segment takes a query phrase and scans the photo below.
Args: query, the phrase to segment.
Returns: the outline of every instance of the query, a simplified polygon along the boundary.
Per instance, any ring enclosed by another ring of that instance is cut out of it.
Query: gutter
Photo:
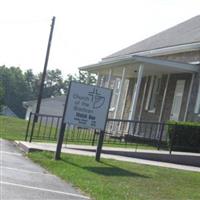
[[[175,46],[171,46],[167,47],[154,49],[145,51],[136,52],[128,54],[116,56],[113,56],[102,58],[102,62],[107,61],[113,60],[120,59],[133,56],[135,55],[146,56],[152,57],[157,56],[161,56],[165,55],[174,54],[180,53],[193,51],[200,50],[200,42],[195,43],[185,44]]]
[[[105,60],[101,62],[94,64],[78,68],[81,70],[91,71],[90,70],[102,69],[110,67],[124,66],[130,64],[141,63],[145,63],[153,65],[163,66],[171,68],[175,68],[181,70],[193,72],[198,72],[199,74],[200,70],[199,65],[197,65],[185,63],[175,61],[163,60],[155,58],[148,57],[135,55],[134,56],[130,56],[123,59],[119,59]]]

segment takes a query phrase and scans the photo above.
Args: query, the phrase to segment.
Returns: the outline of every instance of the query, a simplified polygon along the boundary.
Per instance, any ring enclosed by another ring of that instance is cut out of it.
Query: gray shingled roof
[[[131,54],[152,50],[168,47],[176,46],[185,44],[189,44],[193,43],[200,42],[200,15],[197,16],[192,18],[173,27],[159,33],[144,40],[130,46],[113,54],[103,59]]]
[[[66,98],[66,95],[61,95],[59,96],[51,97],[47,98],[43,98],[42,101],[56,101],[65,102]],[[35,104],[36,102],[37,104],[37,99],[33,100],[27,101],[22,102],[24,108],[25,107]]]

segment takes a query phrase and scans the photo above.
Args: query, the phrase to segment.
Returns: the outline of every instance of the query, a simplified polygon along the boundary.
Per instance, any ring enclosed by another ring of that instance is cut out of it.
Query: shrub
[[[200,123],[196,122],[180,122],[170,121],[168,124],[168,129],[169,143],[171,150],[186,151],[196,152],[200,152]]]

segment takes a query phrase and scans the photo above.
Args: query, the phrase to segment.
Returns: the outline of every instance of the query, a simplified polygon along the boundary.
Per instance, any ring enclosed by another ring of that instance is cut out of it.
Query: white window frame
[[[198,89],[196,102],[195,109],[195,114],[199,114],[200,117],[200,79],[199,81],[199,85]]]

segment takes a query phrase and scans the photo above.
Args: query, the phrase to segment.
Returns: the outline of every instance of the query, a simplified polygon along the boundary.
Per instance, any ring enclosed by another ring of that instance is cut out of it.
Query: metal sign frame
[[[110,100],[112,95],[112,91],[110,89],[86,84],[83,84],[78,82],[72,81],[70,85],[68,96],[68,98],[66,108],[67,108],[64,117],[64,122],[67,123],[79,126],[79,127],[96,129],[103,130],[105,129],[106,120],[108,113],[108,112],[110,105]]]

